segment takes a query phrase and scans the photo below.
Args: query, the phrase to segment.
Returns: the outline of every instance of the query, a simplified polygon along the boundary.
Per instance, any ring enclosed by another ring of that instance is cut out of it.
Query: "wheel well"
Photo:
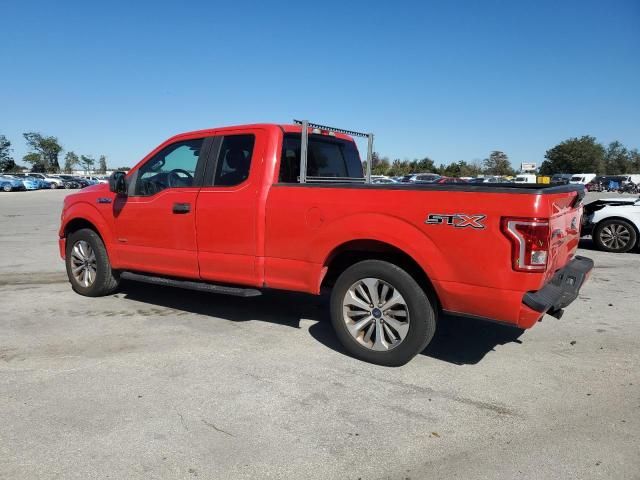
[[[92,230],[102,238],[98,229],[89,221],[83,218],[76,218],[67,223],[65,227],[64,234],[66,238],[72,233],[77,231],[81,229],[87,228]]]
[[[435,306],[439,305],[438,299],[432,283],[426,273],[413,257],[396,247],[386,243],[374,240],[359,240],[346,243],[337,248],[330,254],[325,263],[328,270],[323,280],[321,287],[331,287],[342,273],[351,266],[363,260],[382,260],[396,265],[409,273],[423,289]]]
[[[597,228],[606,221],[613,220],[621,220],[631,225],[636,234],[636,246],[640,246],[640,231],[637,225],[632,221],[626,218],[617,216],[610,216],[612,217],[607,217],[600,220],[593,228],[594,235]]]

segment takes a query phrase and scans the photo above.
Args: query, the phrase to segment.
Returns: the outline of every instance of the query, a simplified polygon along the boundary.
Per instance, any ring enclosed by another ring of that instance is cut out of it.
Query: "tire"
[[[602,250],[615,253],[624,253],[629,251],[636,246],[638,238],[637,233],[633,225],[628,221],[621,219],[614,218],[599,222],[594,230],[593,239],[597,247]]]
[[[11,192],[12,190],[12,186],[10,184],[6,184],[2,186],[3,190],[3,191],[7,192]]]
[[[116,290],[119,284],[119,273],[112,270],[105,246],[99,235],[93,230],[84,228],[69,234],[66,243],[65,263],[68,277],[74,291],[82,296],[95,297],[111,294]],[[79,264],[83,264],[83,259],[85,260],[84,265],[88,267],[91,272],[85,277],[76,278],[74,274]],[[73,249],[78,246],[78,250]]]
[[[400,366],[405,364],[424,349],[432,339],[436,328],[436,317],[433,306],[427,295],[411,275],[401,268],[391,263],[378,260],[366,260],[355,264],[345,270],[338,278],[331,293],[331,319],[338,338],[347,351],[354,357],[375,364],[387,366]],[[372,298],[363,294],[375,290],[373,301],[378,297],[380,309],[375,306],[370,310],[372,303],[367,306],[363,299]],[[395,298],[403,299],[393,304]],[[380,339],[377,333],[383,331]]]
[[[63,184],[65,189],[69,189],[72,188],[70,184],[69,183],[65,183]]]
[[[58,186],[54,183],[51,183],[49,186],[50,189],[56,189],[57,187]]]

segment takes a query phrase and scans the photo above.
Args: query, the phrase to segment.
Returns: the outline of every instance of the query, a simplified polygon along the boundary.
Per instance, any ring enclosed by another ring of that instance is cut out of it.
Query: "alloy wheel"
[[[364,347],[377,351],[385,351],[397,347],[407,336],[410,321],[407,303],[400,292],[392,285],[378,278],[364,278],[354,283],[347,291],[343,300],[343,318],[347,328],[352,337]]]
[[[74,244],[71,250],[71,268],[72,274],[78,284],[84,287],[89,287],[95,282],[97,271],[97,262],[95,253],[89,243],[84,240],[80,240]]]
[[[600,234],[600,238],[603,244],[608,248],[614,250],[625,248],[628,244],[631,238],[631,233],[628,227],[622,224],[612,223],[603,228]]]

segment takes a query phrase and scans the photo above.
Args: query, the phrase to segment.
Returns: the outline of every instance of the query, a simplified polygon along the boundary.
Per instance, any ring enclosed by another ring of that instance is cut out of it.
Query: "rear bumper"
[[[589,276],[594,264],[592,260],[588,258],[580,256],[576,256],[572,261],[563,268],[557,271],[552,280],[541,289],[537,291],[525,293],[522,300],[523,304],[530,309],[542,313],[556,313],[573,302],[577,298],[580,289]]]

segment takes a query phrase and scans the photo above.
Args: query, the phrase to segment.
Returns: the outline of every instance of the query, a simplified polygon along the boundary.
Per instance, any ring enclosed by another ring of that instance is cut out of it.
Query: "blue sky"
[[[27,152],[20,133],[33,130],[58,137],[65,148],[80,154],[107,155],[110,166],[132,165],[164,139],[178,132],[221,125],[259,122],[286,122],[303,116],[317,122],[375,132],[377,152],[399,158],[431,157],[438,163],[485,158],[494,149],[504,150],[516,166],[523,161],[541,161],[546,150],[567,137],[590,134],[605,142],[617,139],[630,147],[640,147],[640,2],[636,0],[589,1],[509,1],[331,2],[97,2],[3,1],[0,34],[0,132],[13,141],[16,160]]]

